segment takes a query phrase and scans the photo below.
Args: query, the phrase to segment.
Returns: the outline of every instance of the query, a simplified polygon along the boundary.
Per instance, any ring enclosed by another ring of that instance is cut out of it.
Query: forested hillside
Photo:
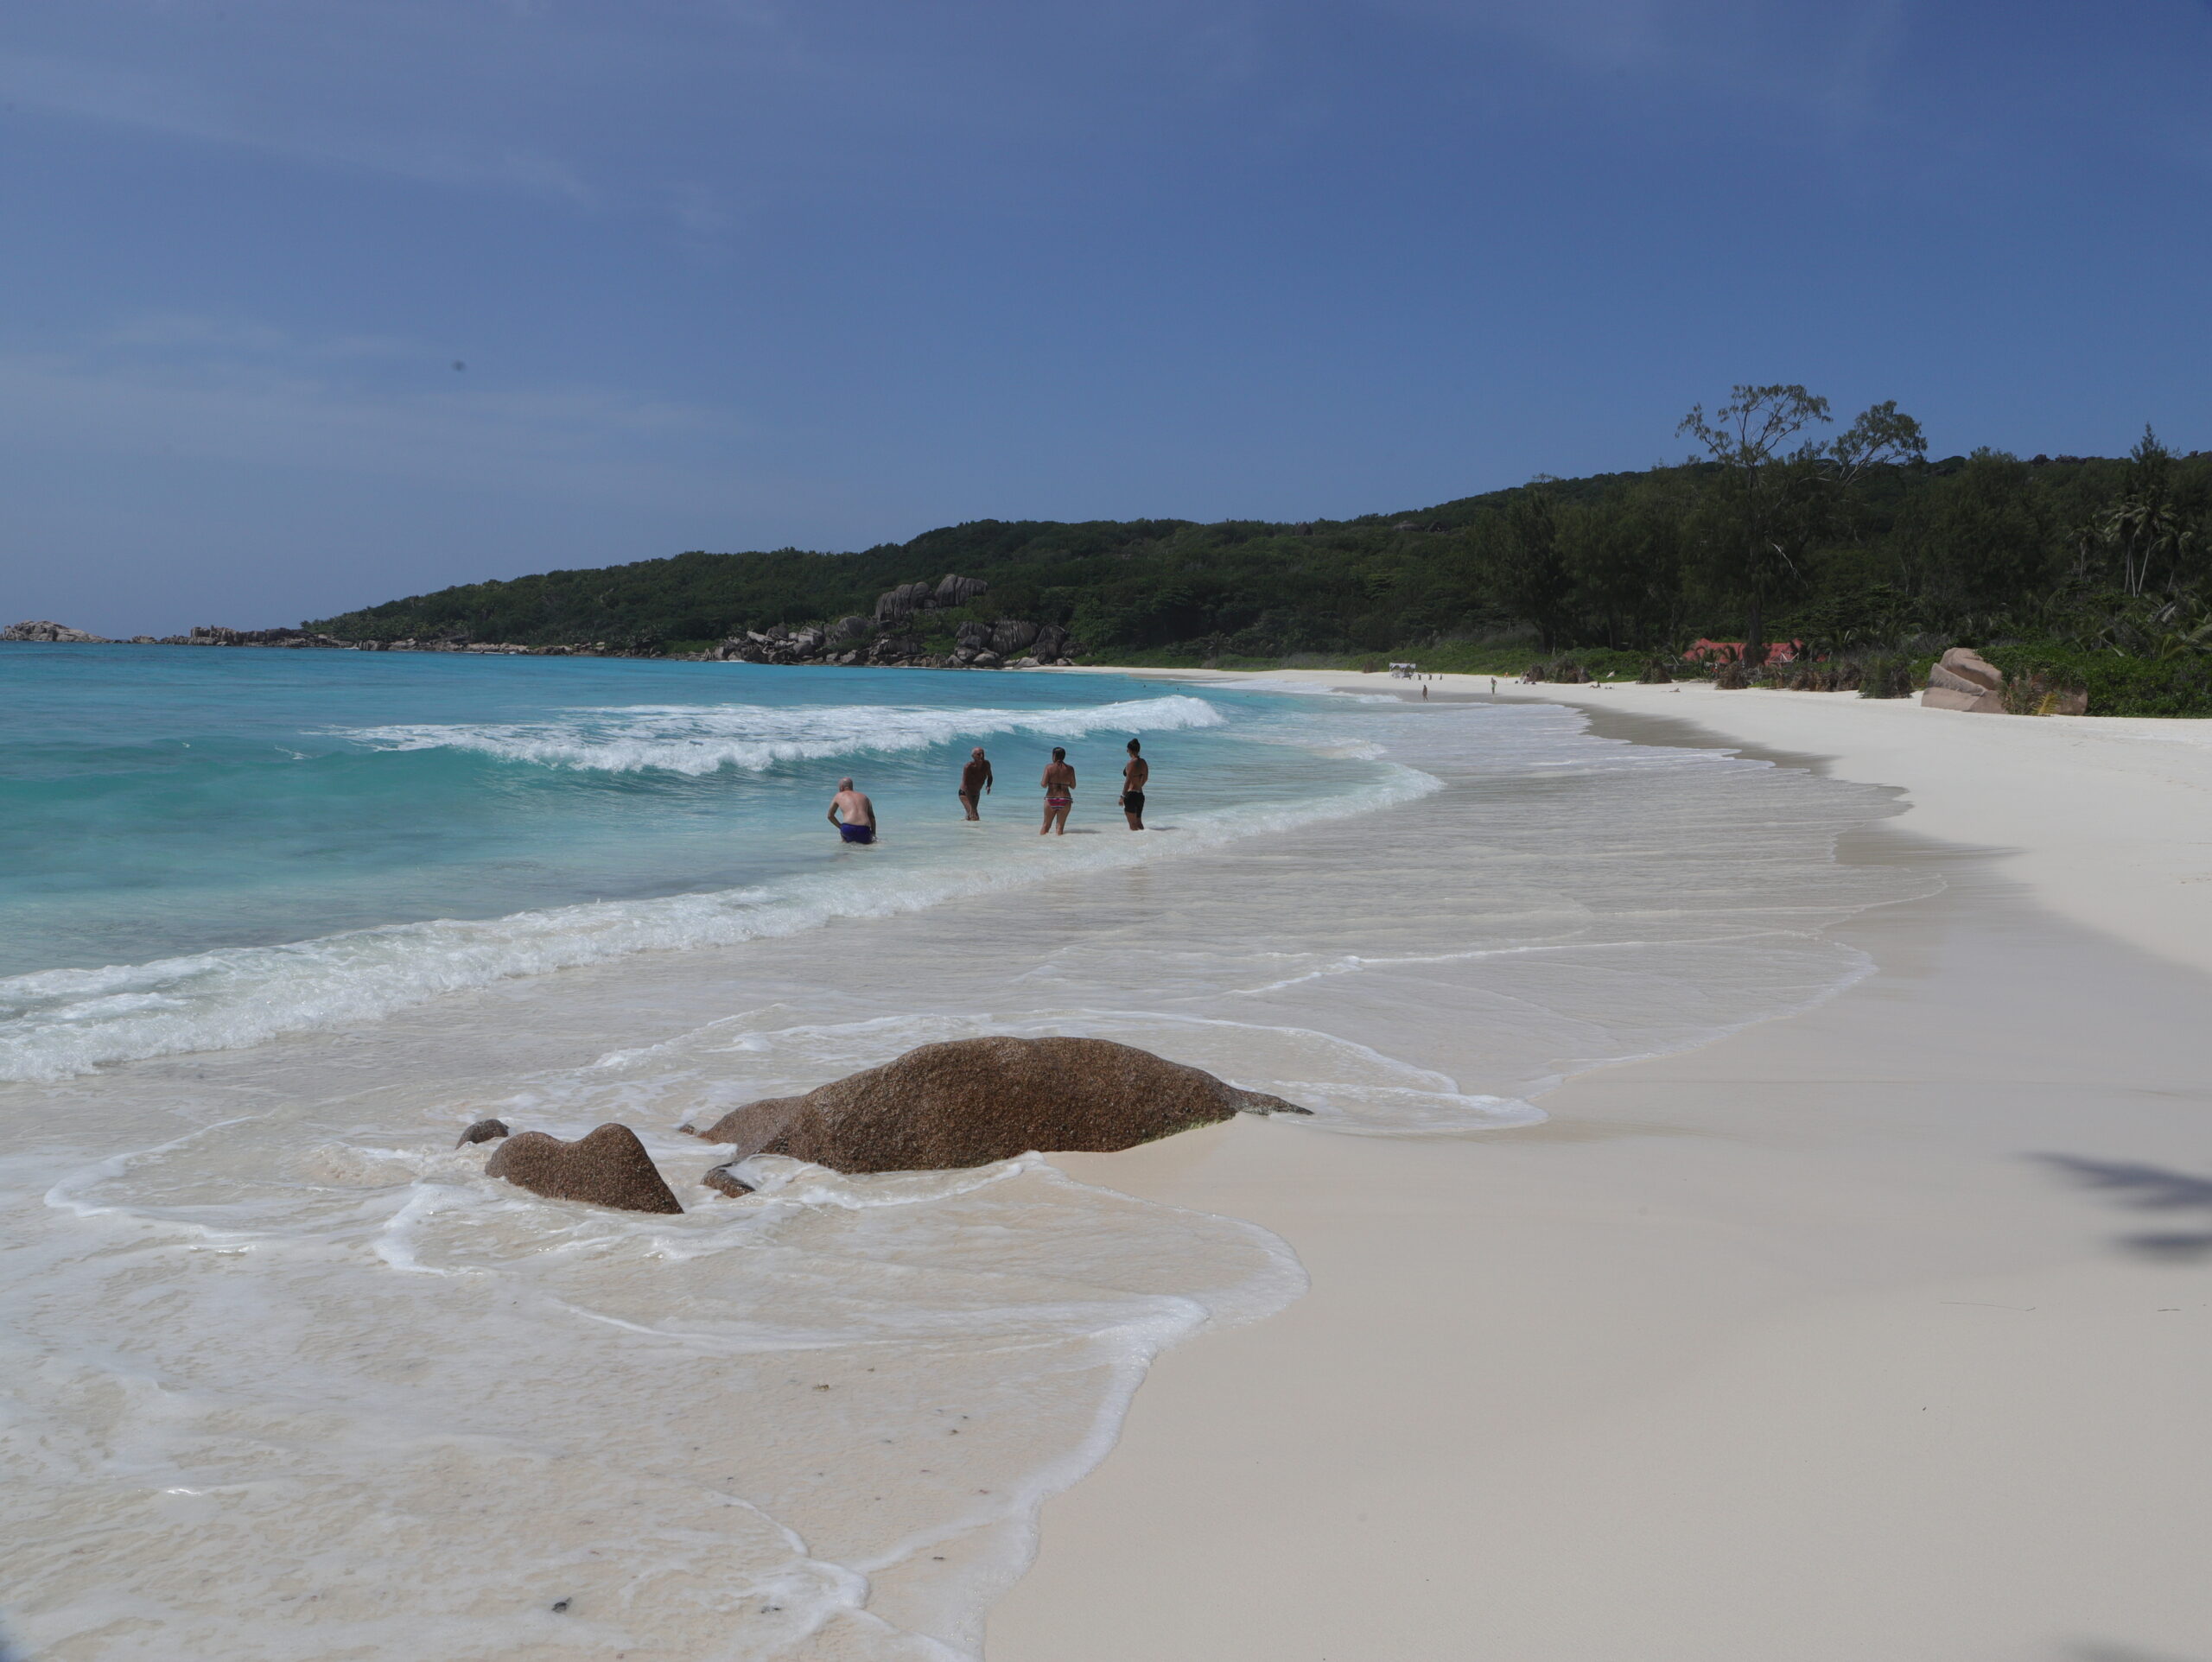
[[[745,631],[871,612],[883,591],[954,572],[988,581],[988,593],[963,613],[1064,625],[1080,655],[1198,662],[1406,652],[1456,643],[1517,641],[1544,655],[1580,647],[1662,652],[1700,635],[1757,641],[1802,638],[1825,650],[1904,646],[1913,640],[2044,640],[2150,656],[2212,647],[2212,453],[2175,454],[2150,433],[2120,460],[1976,452],[1929,461],[1916,424],[1888,404],[1869,409],[1829,440],[1827,406],[1799,387],[1741,388],[1709,417],[1700,408],[1682,423],[1700,458],[1640,473],[1552,479],[1418,509],[1328,523],[976,521],[856,553],[706,553],[462,586],[312,622],[304,626],[346,639],[459,638],[538,644],[598,642],[625,650],[689,650]]]

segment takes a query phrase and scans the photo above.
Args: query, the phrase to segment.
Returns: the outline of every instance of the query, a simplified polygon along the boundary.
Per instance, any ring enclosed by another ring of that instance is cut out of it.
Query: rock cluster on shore
[[[2046,686],[2032,678],[2012,685],[2004,673],[1970,647],[1953,647],[1930,669],[1921,701],[1924,707],[1975,713],[2081,715],[2088,712],[2088,695],[2082,688]]]
[[[478,643],[463,634],[436,638],[385,640],[354,640],[295,629],[241,630],[205,625],[194,627],[188,635],[158,638],[135,637],[135,643],[200,646],[421,651],[518,656],[626,656],[601,643],[550,645],[527,645],[506,643]]]
[[[111,644],[107,638],[48,620],[26,620],[0,629],[0,641],[54,644]]]
[[[1030,1039],[994,1037],[925,1045],[800,1096],[765,1100],[730,1112],[703,1132],[681,1127],[710,1142],[734,1145],[734,1151],[702,1177],[702,1186],[735,1198],[755,1191],[733,1168],[758,1153],[783,1155],[849,1173],[962,1169],[1011,1158],[1028,1151],[1116,1151],[1244,1113],[1307,1114],[1311,1111],[1268,1094],[1238,1088],[1202,1070],[1110,1041],[1067,1037]],[[612,1121],[571,1142],[535,1131],[513,1133],[501,1120],[486,1118],[463,1131],[455,1147],[498,1140],[484,1171],[546,1197],[651,1214],[683,1210],[634,1131]]]
[[[1239,1089],[1200,1069],[1109,1041],[1069,1037],[985,1037],[922,1046],[883,1066],[855,1074],[798,1097],[768,1099],[734,1110],[697,1135],[736,1147],[730,1164],[762,1153],[785,1155],[850,1173],[963,1168],[1014,1157],[1029,1151],[1112,1152],[1244,1113],[1308,1113],[1277,1097]]]
[[[1015,618],[959,623],[950,652],[931,652],[915,631],[918,614],[971,605],[988,589],[983,580],[947,574],[934,585],[917,582],[889,590],[879,598],[873,617],[853,613],[825,625],[777,625],[730,638],[696,657],[759,663],[915,668],[1028,668],[1069,664],[1070,638],[1065,627]],[[658,657],[658,646],[597,642],[542,645],[480,642],[461,631],[434,638],[349,639],[301,629],[241,630],[203,625],[181,636],[133,636],[130,644],[222,647],[443,652],[486,656]],[[27,621],[0,630],[0,641],[105,643],[105,638],[48,621]]]
[[[1007,618],[988,624],[970,619],[957,625],[950,653],[929,653],[913,631],[917,614],[970,605],[988,589],[984,580],[947,573],[936,585],[917,582],[889,590],[878,598],[873,618],[852,613],[827,625],[791,629],[779,625],[725,640],[711,655],[721,660],[763,663],[918,668],[1027,668],[1067,663],[1068,634],[1063,627]]]

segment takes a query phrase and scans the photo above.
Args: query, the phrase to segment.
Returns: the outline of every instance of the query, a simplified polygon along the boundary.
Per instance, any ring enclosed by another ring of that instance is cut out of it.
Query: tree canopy
[[[1700,636],[1877,645],[1923,635],[1972,639],[2115,636],[2183,639],[2212,613],[2212,453],[2174,454],[2148,431],[2126,458],[2020,457],[1989,449],[1929,461],[1919,425],[1890,402],[1872,406],[1830,441],[1810,435],[1830,423],[1827,402],[1800,386],[1740,386],[1709,417],[1700,405],[1682,424],[1703,454],[1638,473],[1551,479],[1422,508],[1333,522],[975,521],[857,552],[710,552],[465,585],[309,622],[305,627],[348,639],[456,638],[539,644],[596,643],[640,652],[872,611],[885,589],[956,571],[991,585],[968,613],[1064,625],[1090,655],[1173,652],[1197,659],[1389,652],[1456,641],[1522,638],[1545,652],[1583,646],[1661,651]]]

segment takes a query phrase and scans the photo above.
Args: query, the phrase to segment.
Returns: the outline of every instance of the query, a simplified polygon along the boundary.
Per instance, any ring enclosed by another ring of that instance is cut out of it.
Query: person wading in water
[[[1140,740],[1131,739],[1127,746],[1129,759],[1123,771],[1124,788],[1120,802],[1130,830],[1144,829],[1142,820],[1149,771],[1148,763],[1141,757]]]
[[[963,765],[958,795],[968,821],[979,821],[978,805],[981,794],[990,792],[993,783],[993,773],[983,748],[979,746],[973,748],[970,759]]]
[[[864,845],[874,842],[876,833],[875,815],[870,798],[856,790],[852,777],[841,779],[839,788],[830,806],[827,817],[839,830],[843,842]]]
[[[1058,834],[1065,834],[1066,819],[1072,804],[1072,795],[1077,781],[1075,770],[1066,763],[1065,747],[1053,747],[1051,762],[1043,772],[1040,783],[1046,793],[1043,822],[1039,835],[1053,832],[1057,822]]]

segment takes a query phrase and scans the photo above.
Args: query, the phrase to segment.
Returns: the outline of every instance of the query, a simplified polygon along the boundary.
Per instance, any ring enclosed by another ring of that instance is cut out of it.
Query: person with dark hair
[[[874,842],[877,829],[875,815],[871,800],[855,789],[853,777],[842,778],[826,817],[839,829],[842,841],[848,844],[866,845]]]
[[[1040,783],[1046,793],[1043,822],[1039,835],[1057,831],[1058,834],[1065,834],[1066,819],[1072,805],[1072,793],[1077,782],[1075,770],[1065,761],[1065,748],[1055,746],[1052,752],[1052,760],[1044,771]]]
[[[1128,741],[1127,749],[1129,759],[1123,771],[1124,788],[1121,796],[1121,802],[1129,829],[1144,830],[1142,820],[1149,771],[1148,763],[1141,757],[1140,741],[1134,738]]]
[[[981,795],[991,791],[993,784],[993,772],[982,746],[975,746],[970,758],[963,766],[958,794],[967,821],[979,821],[978,805]]]

